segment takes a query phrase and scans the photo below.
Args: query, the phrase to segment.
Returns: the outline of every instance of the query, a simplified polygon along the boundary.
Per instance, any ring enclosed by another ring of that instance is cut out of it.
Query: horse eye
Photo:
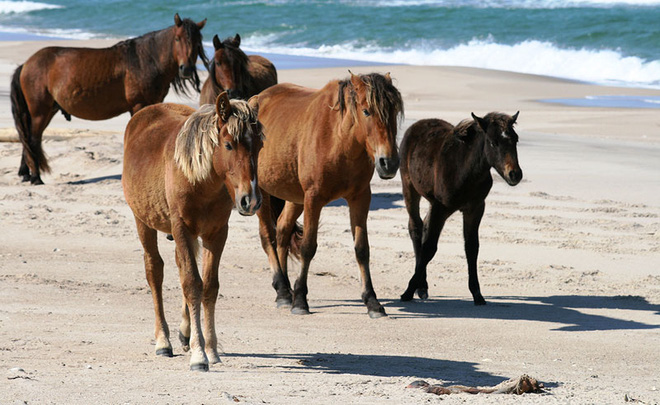
[[[370,115],[370,114],[368,110],[367,109],[363,109],[363,113],[365,117],[371,116]]]
[[[175,37],[175,41],[178,42],[180,41],[180,38],[179,37]]]
[[[230,143],[229,142],[225,142],[225,148],[229,151],[231,151],[233,149]]]

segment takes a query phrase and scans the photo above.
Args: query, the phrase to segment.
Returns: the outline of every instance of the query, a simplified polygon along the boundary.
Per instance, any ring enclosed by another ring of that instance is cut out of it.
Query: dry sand
[[[212,366],[209,373],[188,372],[188,356],[175,341],[175,358],[154,356],[152,300],[144,275],[141,248],[121,189],[122,137],[128,115],[101,122],[55,119],[46,132],[44,147],[53,169],[42,187],[21,183],[16,175],[21,149],[18,143],[0,142],[0,403],[193,403],[394,403],[556,403],[605,404],[637,400],[647,404],[660,402],[660,115],[657,109],[579,108],[539,103],[537,99],[594,95],[660,95],[660,91],[601,87],[536,76],[463,68],[383,66],[372,69],[360,67],[353,72],[390,71],[405,100],[406,118],[400,133],[418,118],[439,117],[454,123],[474,113],[521,111],[518,124],[520,161],[526,178],[515,189],[496,178],[481,228],[480,279],[487,306],[474,307],[468,290],[460,216],[449,218],[436,257],[429,266],[430,300],[403,303],[398,300],[412,274],[414,259],[398,177],[389,181],[374,179],[369,228],[373,282],[390,317],[372,321],[362,303],[345,202],[338,201],[323,209],[318,251],[309,279],[311,316],[297,316],[275,308],[267,261],[259,242],[256,217],[231,216],[229,240],[221,264],[217,324],[224,363]],[[433,384],[492,385],[526,373],[545,383],[547,393],[516,396],[461,394],[441,397],[405,387],[418,378]],[[9,78],[15,67],[45,42],[0,42],[0,137],[15,137],[8,99]],[[162,236],[159,244],[166,263],[165,308],[173,331],[179,323],[180,291],[172,244]],[[318,87],[331,79],[347,76],[346,68],[279,71],[280,80]]]

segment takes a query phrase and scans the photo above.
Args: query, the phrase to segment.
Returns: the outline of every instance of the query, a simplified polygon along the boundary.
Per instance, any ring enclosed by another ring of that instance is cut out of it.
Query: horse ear
[[[259,97],[258,95],[254,95],[247,101],[248,105],[252,110],[254,114],[255,118],[258,117],[259,103]]]
[[[512,120],[511,125],[513,125],[516,121],[518,117],[520,111],[517,112],[512,116]]]
[[[350,70],[348,70],[351,76],[350,79],[352,83],[353,87],[357,88],[361,85],[362,81],[359,76],[360,75],[356,75]]]
[[[223,45],[219,38],[217,34],[215,36],[214,34],[213,41],[214,49],[217,50],[223,48]]]
[[[391,77],[390,72],[387,72],[385,75],[385,77],[386,81],[390,84],[392,84],[392,80]]]
[[[227,122],[232,113],[230,101],[226,91],[218,96],[216,100],[216,113],[223,123]]]
[[[197,23],[198,28],[199,30],[203,29],[207,21],[206,17],[204,20]]]
[[[477,116],[472,112],[471,115],[473,118],[479,125],[483,130],[485,132],[487,132],[487,127],[488,127],[486,122],[484,119]]]
[[[241,39],[240,35],[237,33],[234,38],[233,41],[234,46],[236,47],[240,47]]]
[[[174,21],[176,26],[179,27],[182,25],[182,21],[177,12],[174,17]]]

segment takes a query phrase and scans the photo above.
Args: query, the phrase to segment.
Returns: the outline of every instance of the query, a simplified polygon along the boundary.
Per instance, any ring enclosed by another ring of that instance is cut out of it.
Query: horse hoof
[[[383,308],[378,309],[380,310],[368,311],[368,314],[371,319],[376,319],[388,316]]]
[[[185,352],[189,351],[190,347],[190,337],[186,337],[180,330],[178,336],[183,349]]]
[[[190,365],[190,369],[191,371],[195,371],[208,372],[209,370],[209,365],[204,363],[201,363],[197,364],[192,364]]]
[[[487,305],[487,303],[483,297],[479,297],[474,299],[474,305],[477,306],[482,306]]]
[[[417,294],[419,298],[419,299],[424,300],[428,299],[428,290],[424,289],[419,289],[417,290]]]
[[[40,177],[35,177],[37,178],[31,178],[30,180],[32,185],[42,185],[44,184]]]
[[[25,175],[18,174],[20,175],[18,176],[21,176],[21,182],[27,182],[31,180],[29,179],[31,179],[29,174]]]
[[[405,293],[401,295],[400,300],[405,302],[412,301],[414,297],[413,298],[413,293],[411,293],[405,292]]]
[[[278,309],[281,308],[289,309],[292,307],[292,303],[291,299],[282,298],[276,300],[276,306]]]
[[[173,357],[173,352],[171,348],[161,348],[156,351],[156,355],[158,356],[169,357]]]
[[[310,313],[308,309],[304,308],[298,308],[294,307],[291,309],[291,313],[295,315],[310,315]]]

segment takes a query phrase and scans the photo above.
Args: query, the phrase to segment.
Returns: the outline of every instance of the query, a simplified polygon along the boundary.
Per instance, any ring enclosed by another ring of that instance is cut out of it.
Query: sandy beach
[[[660,403],[660,114],[658,109],[572,107],[538,100],[595,96],[660,96],[660,90],[606,87],[545,77],[469,68],[404,66],[350,66],[353,73],[390,72],[405,101],[405,118],[399,134],[420,118],[441,118],[455,124],[475,113],[518,111],[519,157],[525,178],[514,188],[495,175],[480,230],[479,276],[487,307],[474,307],[468,288],[460,214],[448,219],[435,258],[429,265],[429,300],[400,302],[415,264],[398,174],[393,180],[373,179],[369,232],[372,276],[376,292],[389,317],[370,320],[360,299],[359,271],[354,257],[346,202],[337,200],[322,210],[318,249],[309,278],[310,316],[296,316],[275,307],[269,267],[259,241],[257,218],[232,215],[228,240],[220,267],[220,295],[216,317],[222,361],[205,374],[188,371],[188,355],[173,338],[175,358],[160,358],[154,354],[153,309],[132,214],[123,197],[121,184],[123,133],[129,114],[105,121],[66,120],[58,114],[45,132],[44,144],[52,169],[41,187],[22,183],[16,174],[21,154],[9,102],[9,81],[15,67],[45,45],[106,46],[114,41],[0,41],[0,240],[0,404],[178,403],[357,404],[469,403],[484,404],[575,404]],[[506,395],[466,394],[438,396],[405,386],[416,380],[445,385],[492,386],[527,373],[546,386],[545,394]],[[172,244],[160,235],[159,244],[165,263],[165,311],[172,331],[179,325],[181,293]],[[347,77],[347,67],[279,70],[279,80],[319,88],[331,79]],[[171,91],[166,101],[197,105],[197,99],[179,99]]]

